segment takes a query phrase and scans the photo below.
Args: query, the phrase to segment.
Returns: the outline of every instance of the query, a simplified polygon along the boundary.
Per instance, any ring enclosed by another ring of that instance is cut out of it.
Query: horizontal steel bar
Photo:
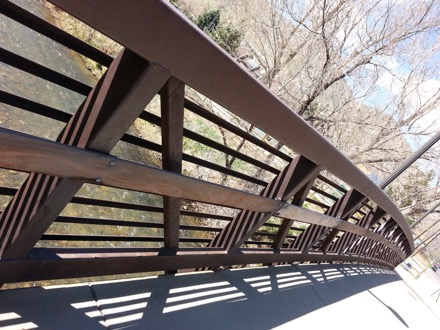
[[[240,128],[221,118],[191,101],[185,98],[185,108],[194,113],[221,127],[222,127],[235,134],[256,145],[278,157],[288,162],[292,162],[292,157],[289,156],[254,136],[246,132]]]
[[[0,195],[10,196],[14,196],[15,194],[18,190],[17,188],[5,187],[0,187]]]
[[[113,236],[105,235],[85,235],[63,234],[45,234],[41,237],[40,241],[74,241],[97,242],[158,242],[163,242],[163,237],[157,236],[121,236],[111,235]]]
[[[256,159],[252,157],[246,155],[233,149],[222,144],[214,141],[199,134],[186,129],[184,129],[184,136],[194,141],[198,142],[221,152],[235,157],[255,166],[270,172],[277,175],[281,171]]]
[[[16,170],[40,173],[71,179],[77,179],[87,182],[98,182],[103,185],[181,198],[271,214],[288,219],[325,226],[366,236],[382,243],[394,250],[404,259],[402,252],[395,245],[384,238],[366,229],[342,220],[303,209],[283,202],[244,192],[143,165],[122,160],[100,153],[81,149],[0,128],[0,151],[3,155],[0,159],[0,167]]]
[[[72,116],[71,114],[67,113],[51,107],[14,95],[4,91],[0,90],[0,102],[15,107],[25,110],[29,112],[44,116],[45,117],[67,123]]]
[[[32,281],[50,279],[75,278],[108,275],[181,269],[192,269],[204,267],[217,268],[221,266],[228,266],[244,264],[260,264],[306,262],[355,262],[376,265],[392,269],[394,265],[378,260],[348,255],[341,255],[328,253],[324,254],[302,254],[297,252],[271,251],[256,251],[242,249],[236,254],[227,254],[223,251],[209,251],[205,250],[197,254],[193,253],[180,255],[164,255],[166,251],[148,252],[146,256],[141,251],[133,256],[124,257],[120,252],[111,257],[107,253],[104,257],[98,253],[66,255],[60,253],[55,256],[59,259],[39,260],[0,260],[0,283],[8,283],[22,281]]]
[[[194,141],[205,145],[226,154],[233,156],[246,162],[253,165],[266,170],[274,174],[278,174],[280,171],[277,169],[253,158],[235,150],[222,144],[201,135],[188,129],[184,129],[183,132],[184,137],[186,137]],[[161,121],[160,117],[145,111],[138,117],[145,120],[158,126],[161,126]]]
[[[315,200],[310,198],[306,198],[305,201],[318,206],[322,208],[326,209],[330,208],[330,206],[321,202]]]
[[[159,223],[152,223],[141,221],[116,220],[113,219],[89,218],[66,216],[60,216],[55,220],[56,223],[60,223],[81,224],[88,225],[111,226],[124,226],[128,227],[149,228],[163,228],[163,224]]]
[[[310,190],[315,192],[325,197],[332,199],[334,201],[338,201],[339,199],[339,197],[334,196],[329,193],[325,192],[325,191],[318,188],[312,186]]]
[[[224,174],[250,182],[263,186],[267,186],[267,182],[258,179],[234,170],[215,164],[193,156],[185,153],[183,153],[182,158],[184,161],[211,169]],[[121,140],[122,141],[144,148],[158,152],[162,153],[162,146],[160,145],[143,139],[129,134],[125,134]]]
[[[17,5],[9,1],[2,1],[0,5],[0,13],[16,21],[41,34],[75,51],[107,67],[109,67],[113,59],[112,57],[80,40],[42,19],[36,16]]]
[[[152,167],[119,159],[102,153],[84,150],[9,130],[0,128],[0,150],[2,154],[0,161],[0,167],[28,172],[42,173],[54,176],[81,180],[91,183],[98,183],[113,187],[163,195],[242,209],[242,208],[264,213],[276,210],[282,205],[280,202],[249,193],[244,192],[162,170]]]
[[[163,229],[164,227],[163,223],[155,223],[140,221],[116,220],[113,219],[89,218],[73,217],[59,216],[54,222],[61,223],[81,224],[88,225],[111,226],[115,226],[143,228],[152,228]],[[221,231],[221,228],[212,227],[204,226],[199,226],[187,225],[179,224],[179,230],[202,231],[217,232]]]
[[[175,255],[226,254],[224,250],[220,248],[200,247],[190,247],[174,249],[151,247],[146,248],[142,247],[116,247],[109,248],[97,247],[93,248],[87,247],[55,247],[45,248],[38,247],[40,248],[34,248],[31,252],[28,259],[33,260],[50,260],[62,258],[67,259],[71,258],[98,257],[102,258],[120,256],[148,256],[169,255],[172,253]]]
[[[51,69],[20,56],[0,47],[0,61],[30,74],[51,82],[65,88],[83,95],[87,96],[92,89],[93,88],[81,82],[60,73]]]
[[[162,147],[161,145],[132,135],[125,133],[121,139],[121,141],[147,149],[160,153],[162,153]]]
[[[183,210],[180,211],[180,212],[182,216],[198,217],[205,218],[220,220],[225,221],[232,221],[232,217],[231,216],[227,216],[220,214],[215,214],[199,212]]]
[[[60,216],[54,221],[57,223],[83,224],[86,225],[111,226],[129,227],[144,228],[150,228],[163,229],[164,225],[161,223],[155,223],[140,221],[116,220],[115,219],[89,218],[65,216]],[[200,226],[186,225],[180,224],[178,228],[181,230],[197,231],[212,232],[219,232],[223,229],[216,227]],[[277,234],[263,231],[257,231],[254,235],[259,235],[271,237],[275,236]],[[75,240],[69,237],[73,236],[61,236],[64,237],[68,237],[67,240]],[[105,235],[103,238],[96,240],[105,240]],[[289,238],[293,238],[297,236],[287,236]],[[297,228],[300,231],[304,231],[304,229]],[[43,239],[48,240],[48,235]],[[52,236],[51,240],[55,240],[54,236]],[[65,238],[57,238],[56,240],[60,240]],[[279,227],[279,225],[275,225],[272,227]],[[259,245],[259,242],[254,243]],[[101,237],[100,235],[95,237]]]
[[[41,239],[43,241],[73,241],[96,242],[163,242],[164,238],[161,236],[121,236],[111,235],[113,236],[105,235],[79,235],[57,234],[44,234]],[[201,238],[183,237],[179,237],[179,242],[192,243],[209,243],[211,239]]]
[[[244,180],[249,182],[254,183],[263,187],[267,186],[268,183],[255,177],[250,176],[234,170],[215,164],[193,156],[184,153],[182,157],[183,160],[188,162],[194,164],[222,173],[226,174],[230,176]]]
[[[125,203],[121,202],[111,201],[81,197],[74,197],[71,201],[71,203],[107,207],[123,209],[151,212],[162,213],[164,209],[161,207],[151,206],[139,204]],[[215,219],[220,220],[229,221],[233,220],[231,216],[223,216],[223,215],[198,212],[185,210],[181,210],[181,216],[187,216],[198,217]],[[12,190],[10,191],[12,194]],[[14,188],[9,188],[10,189]]]
[[[276,216],[298,221],[306,222],[312,224],[324,226],[343,231],[354,233],[372,239],[385,245],[394,251],[403,259],[407,258],[397,246],[385,238],[378,234],[373,232],[367,228],[356,225],[341,219],[336,218],[323,214],[307,210],[297,206],[289,204],[285,204],[276,214]]]
[[[75,204],[90,205],[97,206],[114,208],[140,211],[160,213],[164,211],[162,207],[151,206],[139,204],[127,203],[121,202],[96,199],[81,197],[75,197],[69,202]]]
[[[327,178],[321,174],[319,174],[318,177],[318,179],[329,185],[334,188],[340,191],[345,194],[346,193],[349,191],[336,183]]]

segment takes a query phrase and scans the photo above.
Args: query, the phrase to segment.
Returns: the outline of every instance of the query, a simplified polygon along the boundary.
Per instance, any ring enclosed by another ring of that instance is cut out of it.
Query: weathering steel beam
[[[281,142],[296,150],[312,161],[322,166],[379,205],[402,226],[413,250],[410,228],[397,207],[382,190],[378,187],[356,166],[298,115],[283,103],[224,51],[214,43],[198,28],[169,4],[163,1],[137,1],[128,6],[123,2],[89,1],[49,0],[54,4],[125,46],[151,62],[156,62],[166,68],[177,78],[237,115],[255,125]],[[118,21],[132,22],[123,28],[114,23]],[[270,108],[270,120],[267,119]]]
[[[427,211],[416,221],[412,224],[411,225],[411,229],[415,227],[418,224],[430,214],[436,210],[440,205],[440,201],[439,201]],[[415,238],[416,239],[419,237]]]
[[[285,251],[276,252],[268,251],[241,250],[234,254],[227,254],[223,251],[218,251],[197,253],[191,252],[191,255],[161,256],[158,251],[153,255],[143,256],[141,252],[137,256],[131,257],[117,256],[113,257],[75,258],[63,258],[62,254],[57,255],[58,259],[28,260],[0,260],[0,282],[6,283],[13,282],[18,278],[22,281],[32,281],[50,279],[75,278],[94,276],[111,275],[126,273],[133,273],[180,269],[192,269],[205,267],[216,268],[223,266],[228,266],[253,263],[251,264],[288,263],[308,261],[313,262],[357,262],[376,265],[392,269],[394,265],[387,262],[351,255],[323,254],[301,254],[297,252]]]
[[[304,202],[305,201],[310,190],[320,172],[321,168],[319,166],[314,168],[314,170],[310,173],[308,177],[309,181],[301,187],[301,189],[295,193],[291,204],[301,207]],[[273,241],[272,247],[277,249],[281,248],[294,222],[293,220],[289,219],[283,218],[280,228],[277,233]]]
[[[21,70],[29,73],[33,75],[41,78],[85,96],[89,94],[92,89],[93,88],[81,82],[34,62],[0,47],[0,61]]]
[[[182,170],[183,138],[184,112],[184,93],[185,88],[184,84],[175,78],[171,77],[167,82],[160,92],[161,108],[162,149],[162,166],[164,170],[171,171],[180,174]],[[167,248],[177,248],[179,244],[179,231],[181,202],[180,198],[165,196],[163,197],[164,227],[164,246]]]
[[[381,236],[366,229],[342,220],[310,211],[276,200],[259,196],[176,174],[151,167],[118,159],[111,156],[58,143],[3,129],[0,129],[0,150],[3,156],[0,160],[0,167],[21,171],[42,173],[58,177],[85,182],[95,182],[98,177],[101,183],[113,187],[127,189],[192,200],[266,213],[271,213],[276,216],[329,227],[354,233],[368,237],[385,244],[404,257],[401,251],[393,244]]]
[[[113,61],[111,66],[76,114],[71,119],[57,139],[63,143],[75,145],[81,148],[86,147],[103,152],[109,152],[124,134],[150,101],[157,93],[169,77],[169,73],[149,63],[128,50],[123,50],[118,58]],[[50,225],[69,202],[85,181],[74,178],[59,180],[58,176],[42,176],[39,171],[28,170],[31,174],[25,184],[11,201],[2,215],[2,226],[0,234],[1,243],[0,252],[3,258],[24,257],[34,246]],[[10,149],[12,158],[21,158],[14,151]],[[55,153],[51,156],[55,159],[63,155]],[[71,165],[75,164],[78,160],[70,159]],[[17,211],[17,207],[23,209],[23,214]],[[33,163],[30,158],[27,163]],[[45,161],[54,162],[54,159]]]
[[[439,132],[432,137],[420,148],[407,159],[385,180],[379,184],[379,188],[384,189],[386,187],[393,181],[418,159],[435,144],[440,140],[440,132]]]
[[[70,34],[64,31],[15,4],[9,1],[1,1],[0,6],[0,13],[16,21],[41,34],[75,51],[107,67],[109,67],[114,58],[82,41],[74,37]]]

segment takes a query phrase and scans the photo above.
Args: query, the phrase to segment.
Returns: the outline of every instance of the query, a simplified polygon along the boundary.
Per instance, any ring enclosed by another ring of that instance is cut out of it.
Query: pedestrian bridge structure
[[[348,263],[392,269],[412,253],[414,248],[411,232],[402,214],[384,192],[330,143],[260,83],[242,66],[216,45],[166,1],[121,1],[49,0],[53,4],[124,46],[116,58],[111,57],[9,1],[0,2],[0,14],[109,69],[94,86],[89,85],[7,49],[0,48],[0,59],[2,63],[83,97],[83,102],[73,113],[34,101],[32,93],[25,96],[0,90],[0,103],[15,110],[16,120],[27,124],[22,113],[29,113],[29,124],[37,118],[45,123],[38,132],[12,128],[0,123],[1,212],[0,219],[0,283],[5,283],[161,271],[172,273],[188,270],[213,270],[248,265],[261,266],[300,263]],[[260,287],[247,280],[234,285],[235,299],[257,295]],[[47,137],[45,127],[60,127],[55,137]],[[280,281],[285,275],[277,273],[267,281]],[[144,155],[155,155],[156,163],[149,163]],[[127,154],[125,150],[136,150],[136,157]],[[172,309],[179,304],[161,306]],[[75,305],[78,310],[90,307]],[[304,275],[312,283],[313,277]]]
[[[308,329],[329,328],[366,330],[371,329],[437,329],[440,322],[402,282],[400,278],[394,271],[367,265],[306,265],[302,264],[263,268],[251,268],[167,275],[121,281],[99,282],[77,285],[40,287],[12,290],[1,290],[0,295],[0,327],[15,329],[149,329]],[[366,307],[370,315],[365,317]]]

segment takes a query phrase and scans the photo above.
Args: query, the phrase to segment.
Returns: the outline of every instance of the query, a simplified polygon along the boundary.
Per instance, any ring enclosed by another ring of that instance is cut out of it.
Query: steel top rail
[[[324,167],[330,172],[376,203],[383,209],[397,222],[404,232],[412,250],[415,250],[410,229],[403,216],[395,205],[382,190],[369,179],[364,173],[290,108],[281,101],[192,23],[167,2],[157,0],[145,1],[141,0],[126,2],[97,0],[92,2],[84,0],[49,0],[54,4],[130,49],[153,64],[163,68],[182,81],[229,110],[260,128],[314,162]]]
[[[362,262],[393,268],[413,252],[414,246],[408,226],[397,208],[382,190],[306,122],[290,109],[190,22],[165,1],[95,2],[53,0],[54,3],[124,46],[95,85],[81,91],[85,98],[73,114],[65,113],[63,102],[57,109],[38,103],[33,88],[26,98],[0,90],[0,102],[15,109],[8,113],[8,120],[0,129],[0,165],[6,176],[0,187],[0,197],[7,201],[0,210],[0,285],[4,282],[118,274],[147,271],[178,271],[258,264],[272,265],[288,262]],[[77,52],[85,47],[84,42],[23,10],[11,2],[0,2],[0,9],[10,9],[11,19]],[[66,88],[73,93],[78,93],[78,85],[60,72],[56,72],[25,57],[3,51],[0,61],[18,70]],[[232,112],[225,118],[188,100],[193,94],[184,87],[189,86]],[[38,137],[53,118],[58,121],[58,137],[51,141]],[[22,118],[27,125],[21,133],[8,123]],[[12,171],[29,174],[24,181],[17,182]],[[34,128],[33,118],[26,113],[36,114],[43,124]],[[263,130],[268,139],[254,137],[254,130]],[[33,48],[33,43],[23,40],[22,49]],[[270,144],[278,139],[283,148],[279,150]],[[210,158],[209,154],[218,154],[220,158]]]

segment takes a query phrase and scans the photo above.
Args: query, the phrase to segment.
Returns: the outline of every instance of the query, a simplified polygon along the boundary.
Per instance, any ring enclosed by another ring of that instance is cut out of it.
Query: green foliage
[[[241,33],[237,30],[229,26],[222,26],[219,28],[217,28],[211,36],[216,43],[221,47],[231,54],[235,54],[236,51],[240,44],[241,40]]]
[[[220,11],[218,10],[214,10],[212,11],[208,11],[202,14],[198,17],[197,16],[196,22],[195,22],[198,27],[208,34],[216,30],[219,25],[220,21]]]
[[[231,167],[233,170],[241,172],[245,172],[248,166],[248,163],[240,159],[238,159],[236,158],[233,163]]]
[[[229,25],[221,24],[221,15],[219,10],[213,10],[205,12],[196,18],[195,22],[197,26],[213,39],[217,44],[231,54],[235,54],[236,51],[239,46],[241,41],[242,35],[238,30]]]
[[[210,147],[198,142],[188,138],[184,138],[183,143],[183,147],[184,151],[196,157],[206,160],[211,161],[218,165],[223,165],[224,158],[221,153],[215,150]],[[185,119],[185,127],[190,130],[207,138],[216,142],[221,143],[221,138],[218,132],[214,126],[210,125],[203,119],[197,116],[188,115]]]

